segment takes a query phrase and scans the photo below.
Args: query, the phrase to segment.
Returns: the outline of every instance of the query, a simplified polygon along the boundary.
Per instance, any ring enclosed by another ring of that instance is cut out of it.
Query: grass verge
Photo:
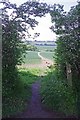
[[[32,83],[36,81],[37,80],[38,80],[39,75],[41,71],[42,70],[36,69],[18,69],[18,71],[19,79],[18,79],[15,87],[13,88],[15,89],[11,89],[7,88],[9,89],[5,92],[7,93],[6,98],[3,98],[3,102],[2,109],[3,118],[5,117],[9,117],[14,116],[18,113],[24,110],[27,106],[31,96],[31,87]]]
[[[75,96],[71,87],[66,84],[65,79],[64,81],[59,79],[60,80],[56,79],[54,72],[53,70],[52,72],[48,72],[48,73],[43,79],[41,83],[41,98],[42,96],[41,100],[43,105],[47,108],[51,110],[56,110],[56,111],[64,113],[66,116],[76,115],[76,101]]]

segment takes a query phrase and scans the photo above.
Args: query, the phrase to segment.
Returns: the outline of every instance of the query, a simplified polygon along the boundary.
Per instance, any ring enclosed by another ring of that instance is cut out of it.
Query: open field
[[[41,60],[39,56],[38,57],[38,52],[36,51],[27,51],[26,58],[24,58],[24,62],[27,64],[37,64],[41,63]]]
[[[56,46],[35,46],[41,51],[48,51],[46,50],[50,51],[54,51],[55,47]]]
[[[38,51],[27,51],[26,56],[24,59],[24,62],[26,62],[22,64],[23,67],[32,68],[30,67],[35,68],[35,67],[38,68],[36,67],[43,68],[47,68],[47,66],[52,65],[52,63],[54,59],[53,60],[54,52],[55,47],[51,46],[37,46],[37,47],[40,52],[40,54],[42,57],[39,56]],[[43,56],[44,60],[42,58]]]
[[[53,60],[53,57],[54,53],[52,52],[41,52],[41,55],[46,58],[52,60]]]
[[[34,51],[27,51],[26,57],[24,59],[25,64],[40,64],[42,61],[40,57],[38,56],[38,52]],[[42,51],[41,53],[40,51],[41,56],[43,56],[43,57],[53,61],[53,57],[54,53],[52,52],[47,51],[46,53],[46,51]]]

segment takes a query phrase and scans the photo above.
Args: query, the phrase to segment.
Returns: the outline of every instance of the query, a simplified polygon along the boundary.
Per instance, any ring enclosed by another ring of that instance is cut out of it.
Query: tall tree
[[[60,72],[64,73],[65,77],[67,76],[66,71],[66,63],[70,64],[71,66],[72,76],[72,80],[73,88],[74,88],[77,100],[77,106],[78,112],[78,116],[80,116],[80,58],[79,60],[80,56],[80,1],[77,6],[71,7],[70,11],[67,13],[64,12],[62,6],[55,7],[55,12],[56,10],[55,14],[53,10],[53,12],[51,12],[52,20],[53,23],[54,21],[54,26],[51,27],[52,30],[59,36],[57,41],[56,58],[57,65]]]
[[[2,32],[3,40],[2,38],[3,46],[3,68],[4,70],[8,69],[9,71],[9,69],[12,65],[14,69],[18,63],[19,64],[21,61],[21,55],[23,51],[24,50],[20,48],[21,39],[25,36],[24,32],[27,32],[29,36],[28,29],[30,26],[33,29],[37,24],[38,26],[38,23],[32,16],[36,17],[37,16],[41,17],[45,15],[49,11],[49,7],[46,5],[48,4],[42,3],[29,1],[23,4],[18,7],[17,8],[16,4],[12,4],[9,2],[3,2],[5,1],[1,2],[4,6],[1,10],[2,10],[2,26],[3,34]],[[13,11],[10,15],[9,17],[8,10],[12,10]]]
[[[33,16],[36,17],[36,16],[41,17],[45,15],[45,14],[49,12],[49,6],[46,5],[48,4],[42,3],[29,1],[23,4],[18,7],[17,6],[16,4],[12,4],[9,2],[2,1],[0,4],[3,4],[2,13],[2,47],[2,75],[3,83],[2,81],[3,93],[3,104],[4,104],[6,100],[8,102],[9,99],[8,98],[10,92],[13,91],[14,94],[14,89],[16,89],[18,85],[18,83],[17,83],[19,78],[18,77],[17,67],[16,66],[22,62],[22,55],[25,51],[25,48],[21,46],[22,42],[22,38],[25,37],[25,33],[27,33],[29,37],[28,27],[29,28],[30,26],[33,30],[38,24],[38,23],[33,17]],[[7,12],[10,11],[11,13]]]

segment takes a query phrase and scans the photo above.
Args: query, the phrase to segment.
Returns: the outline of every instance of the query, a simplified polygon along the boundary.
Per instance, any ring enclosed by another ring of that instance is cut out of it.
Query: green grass
[[[38,49],[44,51],[48,50],[49,52],[50,50],[54,51],[55,47],[53,46],[37,46]]]
[[[41,63],[41,59],[38,55],[38,51],[26,51],[26,54],[27,52],[25,59],[23,56],[23,59],[26,65],[27,64],[40,64]],[[41,53],[42,56],[47,58],[53,60],[54,51],[55,47],[53,46],[37,46],[38,50],[42,52]],[[52,51],[51,52],[51,50],[52,50]]]
[[[26,58],[24,58],[24,62],[27,64],[39,64],[41,61],[40,57],[38,56],[38,52],[36,51],[27,51]]]
[[[71,115],[76,115],[76,101],[75,96],[71,87],[69,87],[66,83],[64,79],[64,81],[60,80],[57,80],[55,76],[54,72],[48,72],[48,73],[43,79],[41,83],[41,91],[40,89],[41,93],[41,97],[42,96],[41,100],[44,106],[48,108],[48,109],[55,110],[59,112],[61,112],[65,114],[66,116]]]
[[[27,51],[26,58],[24,58],[25,65],[26,64],[40,64],[41,63],[41,59],[38,55],[38,52],[36,51]],[[41,55],[46,58],[52,60],[53,60],[53,57],[54,53],[52,52],[46,51],[48,52],[45,51],[40,53],[42,54]]]
[[[40,54],[44,57],[48,59],[53,60],[53,57],[54,53],[52,52],[41,52]]]
[[[19,78],[17,81],[15,88],[16,89],[9,89],[8,87],[7,93],[8,91],[6,98],[3,98],[3,108],[2,113],[3,111],[3,117],[6,117],[13,116],[22,111],[26,108],[27,108],[28,102],[30,101],[31,95],[31,87],[32,83],[33,83],[38,80],[39,80],[39,75],[40,75],[42,71],[39,69],[27,69],[23,68],[25,69],[20,69],[18,70]]]
[[[22,84],[24,83],[20,81],[18,82],[18,86],[16,90],[12,90],[8,91],[8,95],[9,94],[5,99],[4,101],[3,99],[3,103],[2,108],[3,106],[2,112],[2,116],[5,117],[13,116],[20,112],[24,110],[25,107],[28,103],[28,101],[31,95],[31,91],[29,86],[27,84],[26,87]]]

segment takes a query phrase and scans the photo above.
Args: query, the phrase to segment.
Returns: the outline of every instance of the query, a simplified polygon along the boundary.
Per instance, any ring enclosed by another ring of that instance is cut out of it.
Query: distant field
[[[25,63],[28,64],[38,64],[42,61],[41,60],[38,55],[38,52],[34,51],[27,51],[26,58],[24,58]]]
[[[45,50],[43,51],[50,50],[54,50],[56,48],[53,46],[35,46],[40,50]]]
[[[40,64],[41,63],[41,59],[38,55],[38,51],[27,51],[26,58],[24,58],[24,62],[27,64]],[[53,60],[54,51],[55,47],[53,46],[37,46],[37,48],[41,51],[41,55],[46,58],[52,60]],[[49,51],[53,50],[52,51],[52,52]]]
[[[53,57],[54,53],[52,52],[41,52],[41,55],[46,58],[52,60],[53,60]]]

